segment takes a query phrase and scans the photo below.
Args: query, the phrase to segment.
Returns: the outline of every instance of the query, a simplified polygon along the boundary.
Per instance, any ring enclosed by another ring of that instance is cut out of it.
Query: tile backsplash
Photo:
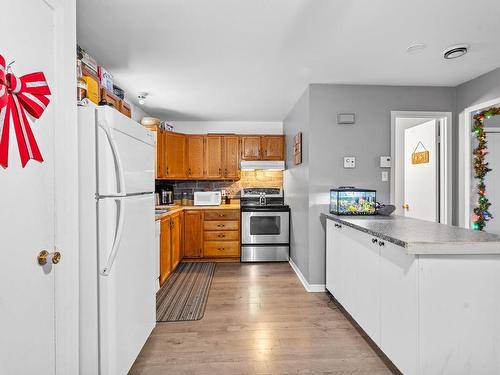
[[[177,200],[181,199],[182,193],[186,192],[188,196],[188,199],[193,199],[193,192],[199,191],[226,190],[232,198],[239,198],[241,189],[248,187],[283,187],[283,171],[265,171],[259,170],[257,171],[241,171],[241,179],[234,181],[213,181],[197,180],[161,181],[157,180],[157,185],[171,185],[174,189],[174,199]]]

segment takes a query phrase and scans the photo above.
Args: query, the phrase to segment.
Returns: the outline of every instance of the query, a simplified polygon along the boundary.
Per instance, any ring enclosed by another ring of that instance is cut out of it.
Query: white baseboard
[[[291,258],[290,257],[289,263],[292,268],[298,277],[307,292],[325,292],[325,285],[323,284],[309,284],[296,264],[295,264]]]

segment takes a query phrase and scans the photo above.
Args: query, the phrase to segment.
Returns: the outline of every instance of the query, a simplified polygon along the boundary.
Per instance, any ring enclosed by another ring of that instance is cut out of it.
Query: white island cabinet
[[[327,215],[326,268],[326,288],[398,368],[403,374],[454,374],[500,374],[500,237],[418,220],[398,217],[382,218],[356,218]]]

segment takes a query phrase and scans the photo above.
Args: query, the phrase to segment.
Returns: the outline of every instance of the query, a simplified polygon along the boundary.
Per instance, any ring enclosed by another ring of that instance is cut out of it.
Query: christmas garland
[[[483,230],[488,220],[492,218],[491,214],[488,210],[491,204],[486,196],[486,187],[484,181],[487,173],[491,171],[485,159],[488,152],[486,137],[484,130],[484,120],[496,115],[500,115],[500,108],[494,107],[477,114],[473,117],[474,121],[474,125],[473,130],[479,145],[473,151],[473,158],[474,176],[478,181],[477,187],[478,191],[478,199],[477,206],[473,209],[474,214],[472,218],[473,224],[472,226],[474,230]]]

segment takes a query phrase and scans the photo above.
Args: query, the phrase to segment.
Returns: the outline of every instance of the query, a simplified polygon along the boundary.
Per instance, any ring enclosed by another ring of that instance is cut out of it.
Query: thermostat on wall
[[[381,156],[380,159],[380,167],[383,168],[390,168],[391,166],[391,157],[389,156]]]
[[[340,124],[354,124],[355,122],[355,114],[353,113],[339,113],[341,114],[337,114],[337,123]]]

